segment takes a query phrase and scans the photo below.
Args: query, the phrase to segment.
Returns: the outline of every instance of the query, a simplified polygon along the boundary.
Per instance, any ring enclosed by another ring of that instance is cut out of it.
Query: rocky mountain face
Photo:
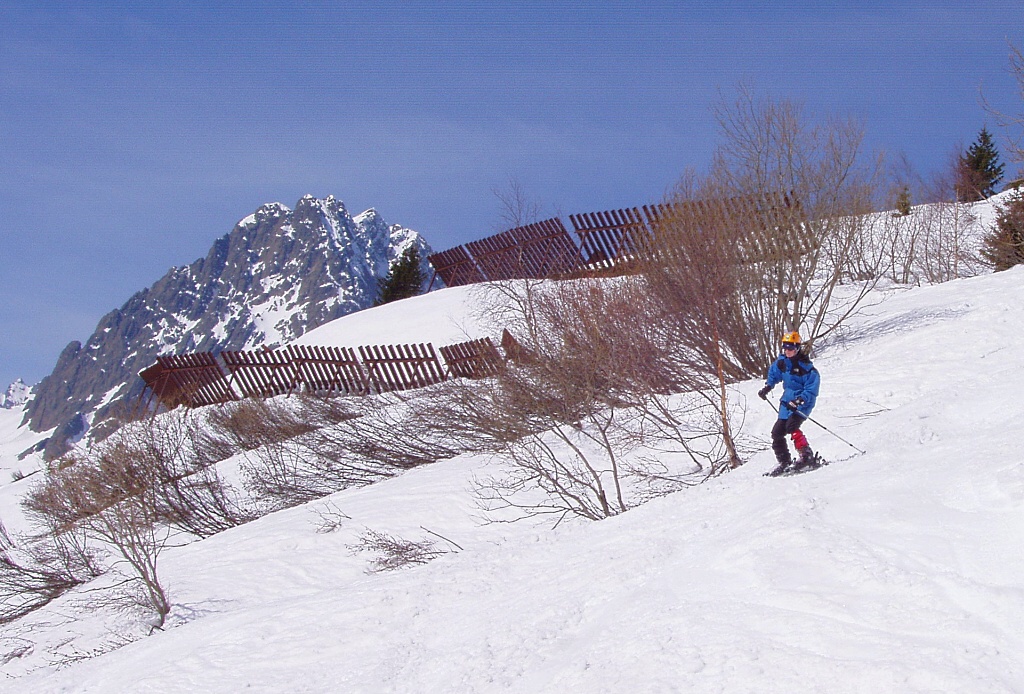
[[[86,343],[72,342],[63,350],[52,373],[37,385],[26,409],[26,422],[37,433],[57,427],[46,447],[47,458],[62,454],[69,441],[140,394],[144,384],[137,374],[161,355],[191,352],[248,349],[261,345],[276,346],[334,319],[372,305],[377,295],[379,281],[410,244],[418,245],[428,281],[432,274],[425,259],[430,250],[418,232],[396,225],[388,226],[373,208],[353,218],[339,199],[305,196],[291,210],[278,203],[265,204],[214,243],[207,256],[185,267],[175,267],[149,288],[136,293],[122,307],[104,316]]]
[[[22,407],[29,398],[30,388],[19,378],[9,386],[5,392],[0,394],[0,408],[5,409],[13,409]]]

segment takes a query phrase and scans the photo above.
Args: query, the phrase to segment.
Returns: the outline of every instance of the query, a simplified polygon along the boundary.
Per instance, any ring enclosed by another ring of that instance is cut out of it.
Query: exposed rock
[[[79,415],[91,414],[93,423],[134,402],[144,385],[137,373],[152,364],[158,355],[275,346],[327,322],[374,304],[378,279],[387,275],[389,266],[409,244],[417,244],[424,259],[431,250],[417,232],[397,225],[387,226],[374,209],[352,218],[339,199],[304,196],[293,211],[278,203],[265,204],[214,243],[207,256],[187,266],[173,268],[152,286],[135,294],[120,308],[105,315],[86,343],[71,342],[60,355],[55,370],[37,385],[25,413],[31,429],[39,432],[61,427],[47,445],[46,457],[58,456],[67,443],[65,427]]]
[[[0,395],[0,408],[7,409],[13,409],[22,407],[29,399],[31,389],[19,378],[9,386],[5,392]]]

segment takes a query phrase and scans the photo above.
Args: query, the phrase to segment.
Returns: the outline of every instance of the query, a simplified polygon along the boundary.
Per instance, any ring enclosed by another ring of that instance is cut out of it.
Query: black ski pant
[[[800,429],[805,419],[800,413],[792,413],[787,419],[778,419],[771,432],[772,440],[772,447],[778,462],[788,462],[792,460],[786,437],[791,435],[798,449],[808,445]]]

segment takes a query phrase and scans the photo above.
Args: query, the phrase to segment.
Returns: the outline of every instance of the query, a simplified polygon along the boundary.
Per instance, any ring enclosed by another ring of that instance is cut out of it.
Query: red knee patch
[[[798,451],[808,446],[807,440],[803,433],[799,430],[792,432],[791,437]]]

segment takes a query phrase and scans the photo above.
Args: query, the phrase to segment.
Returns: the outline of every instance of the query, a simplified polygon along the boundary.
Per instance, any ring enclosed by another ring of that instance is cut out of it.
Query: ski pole
[[[819,422],[812,418],[804,415],[796,410],[791,408],[793,412],[801,416],[815,424],[839,440],[845,443],[855,450],[862,454],[866,454],[867,453],[823,425]],[[767,400],[765,400],[778,414],[779,411],[774,404]]]
[[[812,418],[808,417],[806,418],[839,440],[845,443],[855,450],[864,455],[866,452],[848,441]]]

